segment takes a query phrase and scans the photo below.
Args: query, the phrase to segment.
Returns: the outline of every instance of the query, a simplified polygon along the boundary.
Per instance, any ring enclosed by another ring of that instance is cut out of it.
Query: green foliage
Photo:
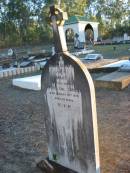
[[[60,1],[60,6],[64,11],[68,12],[68,16],[77,15],[82,15],[86,14],[89,20],[94,21],[99,21],[99,28],[100,34],[104,37],[110,37],[114,35],[121,35],[126,32],[130,35],[130,15],[129,4],[125,4],[125,1],[115,0],[76,0],[70,0],[72,1],[64,0],[21,0],[0,0],[0,47],[5,45],[6,46],[26,44],[28,43],[31,44],[50,41],[52,38],[52,33],[51,28],[49,22],[49,6],[53,3],[58,4]]]
[[[69,16],[78,15],[84,15],[86,6],[87,6],[87,1],[85,0],[79,0],[81,1],[77,0],[73,0],[69,1],[68,0],[64,0],[61,5],[62,8],[66,11],[67,11]]]
[[[94,0],[92,1],[91,2],[89,8],[87,11],[91,15],[87,14],[91,17],[89,18],[92,19],[92,15],[96,16],[96,18],[99,23],[99,27],[100,33],[101,35],[106,37],[107,35],[108,37],[112,36],[111,33],[114,32],[118,35],[122,34],[119,32],[119,28],[120,28],[124,29],[122,31],[124,32],[125,27],[126,29],[126,24],[128,28],[129,24],[128,24],[130,20],[129,20],[128,16],[130,16],[129,4],[128,3],[130,2],[118,0]],[[125,25],[124,23],[125,20]],[[128,33],[128,30],[127,31]],[[115,32],[116,31],[118,32]]]

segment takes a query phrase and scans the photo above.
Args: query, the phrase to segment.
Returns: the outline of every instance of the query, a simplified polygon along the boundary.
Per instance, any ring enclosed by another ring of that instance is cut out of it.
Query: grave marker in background
[[[51,172],[70,172],[87,173],[99,173],[100,171],[99,158],[98,143],[97,124],[97,120],[95,98],[95,91],[94,87],[93,82],[90,75],[85,66],[78,59],[67,52],[67,48],[63,28],[63,23],[66,18],[66,14],[56,7],[51,5],[50,10],[50,18],[51,18],[54,36],[55,50],[55,54],[48,62],[43,70],[42,77],[42,90],[44,97],[44,108],[45,123],[48,140],[48,146],[49,160],[43,162],[43,166],[45,169],[50,167]]]

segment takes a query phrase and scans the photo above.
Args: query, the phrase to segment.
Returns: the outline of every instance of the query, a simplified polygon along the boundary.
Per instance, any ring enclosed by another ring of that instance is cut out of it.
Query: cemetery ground
[[[88,46],[89,49],[91,49],[95,50],[95,53],[99,53],[103,54],[104,59],[105,58],[109,58],[107,59],[112,58],[110,59],[114,58],[117,58],[124,59],[128,57],[129,55],[130,57],[130,50],[127,49],[130,49],[130,44],[118,44],[116,45],[100,45]],[[48,44],[44,45],[45,44],[38,46],[19,47],[15,48],[17,51],[18,52],[24,52],[28,53],[33,52],[37,52],[41,50],[46,50],[47,52],[51,52],[51,47],[53,46],[49,44],[47,45]],[[3,55],[7,56],[6,55],[8,50],[7,48],[5,49],[0,49],[0,56]],[[74,52],[75,50],[71,47],[73,47],[72,44],[69,44],[68,47],[70,48],[68,48],[70,52]],[[115,46],[115,50],[114,48]]]
[[[47,156],[47,151],[46,138],[44,124],[44,109],[42,105],[42,95],[41,91],[30,91],[13,87],[12,87],[11,83],[11,79],[4,79],[0,81],[0,146],[0,173],[40,173],[40,169],[36,168],[36,163],[40,160]],[[97,112],[99,131],[100,154],[101,164],[101,173],[130,173],[130,86],[128,88],[122,91],[115,91],[104,89],[96,89],[97,108]]]
[[[36,167],[36,163],[47,156],[47,143],[44,124],[44,111],[42,95],[41,91],[30,91],[13,87],[11,83],[11,79],[0,79],[0,173],[41,173],[41,171]],[[130,173],[130,86],[122,91],[114,91],[106,89],[96,89],[97,114],[99,131],[100,156],[101,164],[101,173]],[[130,56],[130,52],[128,49],[130,45],[112,45],[93,46],[97,53],[102,53],[105,58],[117,58],[124,59]],[[112,48],[116,46],[116,51]]]
[[[130,57],[130,50],[127,49],[130,49],[130,44],[118,44],[116,45],[106,45],[98,46],[94,46],[94,50],[98,53],[99,53],[103,54],[104,58],[108,58],[112,59],[112,58],[127,59],[125,58]]]

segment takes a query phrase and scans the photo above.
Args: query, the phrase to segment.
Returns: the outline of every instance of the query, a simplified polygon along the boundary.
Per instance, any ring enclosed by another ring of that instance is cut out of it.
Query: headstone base
[[[46,160],[41,160],[37,165],[37,167],[41,169],[42,172],[43,170],[43,173],[79,173],[75,171],[74,171],[63,166],[55,162],[48,159],[44,159]]]

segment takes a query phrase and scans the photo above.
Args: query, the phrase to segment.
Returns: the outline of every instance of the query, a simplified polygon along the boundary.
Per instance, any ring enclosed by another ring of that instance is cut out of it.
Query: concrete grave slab
[[[95,80],[94,82],[96,87],[103,88],[107,88],[111,89],[120,90],[126,88],[130,83],[130,72],[127,72],[117,71],[112,73],[111,73],[103,76],[96,79]]]
[[[119,60],[117,59],[101,59],[103,60],[99,60],[92,62],[93,61],[89,62],[91,61],[85,61],[83,62],[87,68],[87,69],[91,69],[104,68],[109,67],[109,64],[112,64],[117,62]]]
[[[130,72],[130,61],[129,63],[121,66],[119,70],[119,71],[126,72]]]
[[[76,56],[81,55],[87,54],[95,52],[95,50],[91,50],[83,49],[84,50],[72,52],[72,54]]]
[[[13,79],[12,82],[13,86],[15,86],[26,89],[33,90],[41,90],[41,75],[37,75],[35,76],[34,76],[22,78]]]
[[[121,67],[122,65],[126,65],[130,64],[130,61],[128,60],[119,60],[119,61],[108,64],[103,66],[104,67]]]

